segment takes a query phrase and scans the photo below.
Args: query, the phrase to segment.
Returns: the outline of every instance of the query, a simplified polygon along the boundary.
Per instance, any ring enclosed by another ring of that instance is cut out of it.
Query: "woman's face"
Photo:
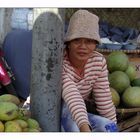
[[[95,50],[97,42],[95,40],[83,38],[79,38],[75,39],[69,42],[68,46],[69,50],[69,54],[71,57],[71,58],[79,60],[84,60],[82,61],[87,60],[88,60],[88,59],[91,55],[94,50]]]

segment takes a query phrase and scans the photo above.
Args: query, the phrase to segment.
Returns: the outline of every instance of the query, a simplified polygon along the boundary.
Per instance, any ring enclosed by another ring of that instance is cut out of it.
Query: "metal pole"
[[[62,66],[63,44],[63,39],[64,27],[63,23],[64,23],[61,17],[61,15],[51,12],[46,12],[42,14],[36,19],[36,20],[33,27],[33,33],[32,54],[32,62],[31,83],[31,92],[30,90],[31,98],[31,111],[32,117],[33,117],[38,120],[43,131],[48,132],[59,132],[60,130],[60,124],[61,102],[61,74]]]

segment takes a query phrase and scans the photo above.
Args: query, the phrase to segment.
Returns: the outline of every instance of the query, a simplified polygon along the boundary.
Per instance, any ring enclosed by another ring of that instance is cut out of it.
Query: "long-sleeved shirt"
[[[76,71],[73,67],[69,60],[67,53],[65,51],[63,62],[62,83],[62,89],[63,87],[62,93],[62,97],[68,106],[72,115],[73,120],[75,121],[79,128],[84,124],[89,124],[85,102],[84,101],[89,95],[92,91],[94,94],[94,98],[96,106],[96,109],[100,115],[109,119],[115,122],[116,122],[116,114],[115,107],[112,101],[112,98],[109,85],[108,77],[108,73],[106,61],[102,54],[98,52],[94,51],[91,57],[90,57],[85,65],[84,70],[84,76],[82,76],[78,75]]]

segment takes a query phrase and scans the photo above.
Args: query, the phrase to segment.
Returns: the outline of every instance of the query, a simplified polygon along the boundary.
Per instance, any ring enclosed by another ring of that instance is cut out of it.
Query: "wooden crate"
[[[118,122],[119,131],[122,132],[139,132],[140,130],[140,108],[119,108],[121,109],[116,109],[117,114],[118,116],[116,117],[121,117],[120,121],[119,119]]]

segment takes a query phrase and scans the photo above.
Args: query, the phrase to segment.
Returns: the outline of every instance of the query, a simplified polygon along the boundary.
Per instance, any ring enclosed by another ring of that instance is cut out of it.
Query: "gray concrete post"
[[[33,27],[33,32],[32,53],[32,62],[31,83],[30,97],[31,99],[31,111],[32,117],[38,120],[43,131],[48,132],[59,132],[60,130],[60,121],[61,99],[61,74],[62,66],[63,44],[63,37],[64,27],[61,15],[60,16],[58,12],[58,15],[50,12],[46,12],[42,14],[36,19],[36,20]]]
[[[5,37],[7,34],[11,29],[11,17],[13,9],[11,8],[1,8],[0,11],[0,45],[2,45]]]

